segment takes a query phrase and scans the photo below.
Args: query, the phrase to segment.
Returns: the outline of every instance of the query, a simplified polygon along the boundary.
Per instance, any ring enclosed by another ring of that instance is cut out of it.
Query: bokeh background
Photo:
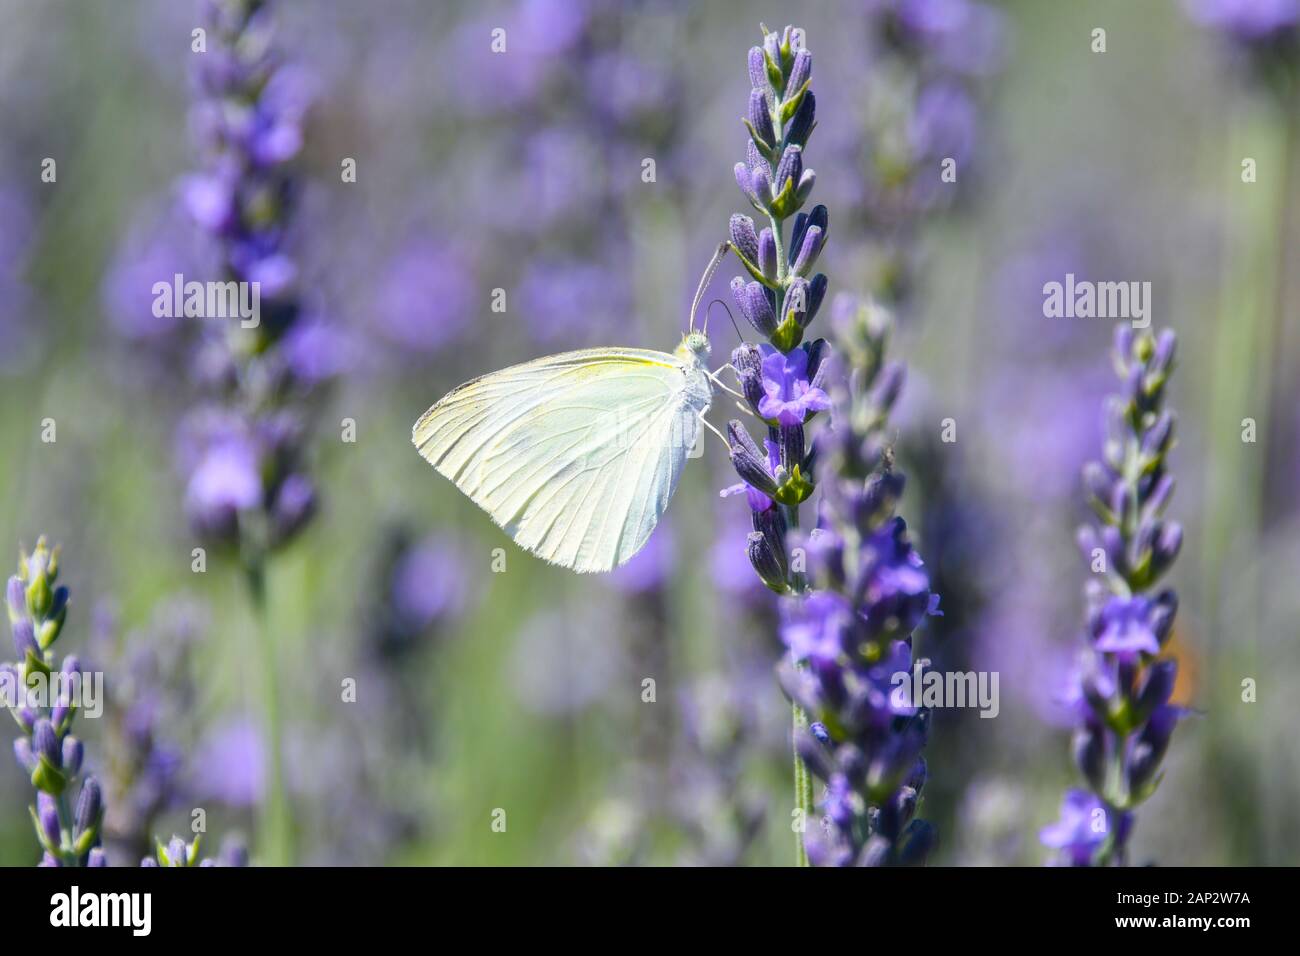
[[[1132,860],[1215,865],[1300,863],[1300,739],[1297,735],[1300,418],[1300,106],[1295,94],[1300,11],[1282,1],[903,2],[703,3],[524,0],[514,3],[277,3],[276,41],[307,92],[288,238],[320,342],[304,459],[320,498],[314,519],[267,566],[267,627],[258,629],[238,564],[216,551],[196,574],[183,423],[196,395],[182,328],[151,316],[151,284],[178,271],[200,276],[210,251],[180,203],[183,178],[201,165],[192,112],[197,4],[175,0],[0,0],[0,544],[59,540],[73,607],[61,644],[107,675],[108,714],[82,724],[91,764],[107,779],[114,863],[136,863],[146,834],[187,833],[193,807],[207,810],[210,848],[235,834],[261,856],[268,783],[264,642],[273,640],[294,861],[315,864],[785,864],[792,860],[789,711],[771,670],[780,653],[771,598],[744,559],[745,505],[717,494],[732,479],[720,444],[707,444],[646,551],[615,575],[581,578],[528,557],[413,452],[408,428],[428,405],[463,379],[540,354],[599,343],[672,348],[700,272],[742,201],[730,169],[744,155],[745,51],[760,39],[759,23],[803,25],[814,56],[819,125],[806,153],[832,225],[824,266],[833,291],[876,292],[896,307],[909,379],[895,422],[908,489],[903,508],[947,610],[920,638],[935,667],[999,671],[1000,714],[936,713],[922,815],[939,826],[938,863],[1042,864],[1037,836],[1075,776],[1056,692],[1079,639],[1085,574],[1073,541],[1084,512],[1078,468],[1099,450],[1111,322],[1043,317],[1042,284],[1066,277],[1151,282],[1154,324],[1178,330],[1176,502],[1187,537],[1171,583],[1180,590],[1178,698],[1200,712],[1178,729],[1160,790],[1140,812]],[[0,760],[0,864],[35,862],[23,773]],[[897,57],[882,9],[904,5],[932,51],[918,73]],[[906,170],[957,156],[955,189]],[[713,306],[715,352],[729,352],[736,333]],[[43,158],[57,160],[57,182],[41,181]],[[491,52],[493,29],[506,29],[507,52]],[[343,159],[356,160],[357,182],[340,181]],[[939,440],[945,418],[957,422],[957,442]],[[1242,702],[1244,678],[1258,681],[1258,700]],[[709,295],[729,299],[724,268]]]

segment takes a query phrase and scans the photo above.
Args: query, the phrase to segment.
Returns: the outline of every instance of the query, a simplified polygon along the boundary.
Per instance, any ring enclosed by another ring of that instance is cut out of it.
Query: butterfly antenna
[[[708,286],[726,254],[730,245],[726,242],[722,242],[718,246],[707,268],[702,276],[693,300],[689,320],[688,331],[694,331],[694,320],[700,303]]]
[[[706,308],[706,314],[705,323],[703,331],[707,334],[708,317],[713,304],[718,304],[722,305],[732,323],[738,338],[738,342],[743,343],[744,339],[731,311],[726,302],[720,298],[716,298],[711,300]]]

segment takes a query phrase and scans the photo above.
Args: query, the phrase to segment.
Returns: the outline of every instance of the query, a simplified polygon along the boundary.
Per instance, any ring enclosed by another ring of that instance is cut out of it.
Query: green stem
[[[792,736],[793,762],[796,806],[801,811],[800,815],[804,830],[812,824],[814,809],[812,778],[798,753],[796,742],[801,733],[806,732],[809,722],[806,714],[798,703],[792,703]],[[804,832],[796,832],[796,867],[809,867],[810,863],[807,855]],[[804,665],[798,665],[801,671]]]
[[[800,817],[804,828],[811,825],[814,817],[813,778],[798,753],[797,742],[801,734],[806,733],[809,725],[807,714],[797,702],[792,702],[792,744],[795,796],[796,806],[801,812]],[[806,867],[810,865],[807,855],[803,831],[796,832],[796,867]],[[799,526],[799,508],[795,506],[783,506],[789,530],[797,530]],[[797,595],[803,595],[807,589],[805,573],[796,571],[792,575],[792,586]],[[797,668],[802,670],[805,665],[798,663]]]
[[[294,859],[294,842],[292,817],[284,781],[283,760],[283,741],[276,648],[268,613],[265,560],[258,556],[247,563],[246,568],[252,606],[257,625],[256,642],[259,647],[269,756],[269,787],[260,825],[260,842],[267,865],[290,866]]]

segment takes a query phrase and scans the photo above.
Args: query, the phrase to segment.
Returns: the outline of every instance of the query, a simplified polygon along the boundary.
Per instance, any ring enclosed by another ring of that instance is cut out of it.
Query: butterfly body
[[[608,571],[630,559],[645,544],[668,505],[701,428],[701,417],[711,404],[713,385],[707,366],[709,342],[701,332],[691,332],[672,354],[643,349],[593,348],[550,356],[477,378],[453,390],[421,416],[413,428],[413,441],[422,456],[485,511],[522,547],[548,561],[582,572]]]

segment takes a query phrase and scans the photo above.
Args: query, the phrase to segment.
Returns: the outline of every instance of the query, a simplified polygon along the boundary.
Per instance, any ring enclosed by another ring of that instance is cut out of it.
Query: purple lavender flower
[[[801,426],[812,414],[829,408],[829,399],[823,389],[810,383],[808,377],[808,351],[797,349],[785,354],[767,344],[759,346],[764,356],[762,366],[762,385],[765,394],[759,403],[758,412],[766,418],[774,419],[783,427]]]
[[[14,743],[14,753],[38,794],[32,814],[36,835],[43,852],[41,866],[101,866],[100,835],[104,807],[100,785],[92,775],[83,781],[74,805],[69,800],[84,764],[84,747],[71,731],[85,677],[77,658],[70,655],[60,660],[53,649],[66,619],[69,598],[67,588],[56,584],[59,572],[59,548],[50,549],[42,535],[31,553],[21,553],[18,574],[9,578],[6,590],[8,614],[20,660],[0,666],[0,700],[13,714],[23,734]]]
[[[821,826],[811,827],[806,839],[808,858],[815,865],[889,865],[923,863],[933,842],[933,828],[914,817],[927,774],[922,752],[927,737],[928,715],[898,689],[895,678],[912,670],[911,635],[927,616],[940,613],[925,567],[908,539],[904,522],[892,513],[904,486],[884,439],[888,413],[901,389],[901,368],[882,361],[889,323],[878,307],[863,306],[849,319],[846,305],[837,302],[837,351],[850,359],[863,387],[850,392],[837,376],[832,391],[834,429],[820,434],[817,483],[824,493],[820,524],[804,542],[813,589],[805,599],[786,598],[781,635],[791,651],[779,669],[784,688],[807,715],[809,724],[796,733],[798,751],[809,771],[824,782]]]
[[[427,355],[451,344],[468,329],[474,306],[475,290],[472,273],[460,254],[428,238],[418,238],[408,243],[386,268],[372,314],[375,325],[380,334],[404,352]]]
[[[180,200],[219,253],[222,279],[259,292],[260,313],[237,322],[206,320],[195,369],[207,394],[181,429],[192,446],[182,458],[189,464],[185,504],[195,530],[239,557],[261,625],[270,771],[264,833],[277,863],[292,860],[292,816],[285,791],[274,656],[266,615],[266,564],[271,555],[297,537],[318,509],[317,490],[304,464],[310,397],[339,361],[338,341],[323,331],[321,311],[302,294],[300,266],[291,248],[289,228],[300,185],[290,166],[303,144],[303,126],[314,92],[307,74],[285,61],[275,41],[274,7],[270,0],[205,0],[202,11],[210,48],[196,60],[191,128],[203,161],[199,170],[179,183]]]
[[[1151,795],[1159,781],[1158,768],[1184,710],[1170,703],[1177,669],[1177,661],[1160,657],[1172,630],[1178,602],[1173,590],[1153,590],[1178,554],[1182,538],[1180,526],[1163,518],[1174,485],[1165,460],[1173,441],[1173,418],[1164,408],[1165,389],[1173,367],[1175,338],[1168,329],[1158,337],[1121,325],[1116,329],[1114,358],[1122,392],[1106,401],[1107,438],[1102,461],[1084,467],[1084,484],[1100,526],[1081,529],[1078,540],[1094,576],[1088,583],[1087,646],[1067,696],[1076,718],[1072,755],[1090,790],[1070,792],[1063,806],[1061,820],[1040,833],[1043,844],[1059,851],[1061,861],[1074,865],[1125,865],[1133,809]]]
[[[812,61],[801,31],[788,26],[779,34],[765,32],[764,44],[749,51],[750,98],[744,123],[750,135],[745,162],[734,168],[742,192],[769,223],[760,233],[748,216],[732,216],[729,244],[752,279],[734,278],[731,288],[742,313],[769,342],[736,348],[731,360],[750,408],[769,427],[762,451],[739,420],[728,424],[732,463],[742,482],[722,494],[746,490],[753,528],[745,549],[759,580],[783,597],[782,637],[789,650],[779,668],[781,682],[793,705],[796,798],[806,817],[813,812],[812,774],[826,784],[818,805],[823,820],[798,841],[800,863],[877,865],[923,862],[933,839],[929,825],[913,818],[923,781],[927,715],[888,692],[894,673],[910,668],[910,635],[928,613],[938,613],[927,574],[892,509],[903,487],[882,438],[884,421],[901,387],[901,369],[881,362],[888,326],[873,309],[840,309],[840,345],[865,387],[853,398],[842,385],[837,429],[810,446],[804,428],[815,413],[832,408],[832,398],[822,386],[834,361],[824,339],[800,344],[828,288],[825,275],[806,278],[828,235],[827,208],[798,213],[815,180],[802,163],[816,104],[810,89]],[[799,536],[799,506],[817,486],[824,488],[822,525],[809,536]],[[787,247],[784,219],[795,216]]]
[[[1085,790],[1071,789],[1064,795],[1059,820],[1039,830],[1039,837],[1042,844],[1060,852],[1062,861],[1074,866],[1088,866],[1105,842],[1111,832],[1126,831],[1131,824],[1131,814],[1112,815],[1114,811],[1105,805],[1095,794]]]
[[[299,266],[288,248],[287,231],[296,191],[289,165],[302,148],[305,117],[313,93],[305,73],[284,62],[275,44],[270,0],[208,0],[202,7],[212,47],[196,60],[192,130],[203,157],[202,168],[179,182],[180,202],[217,252],[223,279],[258,288],[261,307],[255,324],[206,318],[196,353],[196,379],[209,394],[195,414],[202,420],[212,415],[207,405],[228,408],[230,423],[206,435],[207,448],[186,458],[186,509],[197,532],[216,541],[237,546],[246,564],[257,565],[301,531],[316,508],[316,492],[300,463],[306,430],[303,399],[341,368],[342,346],[320,314],[299,295]],[[185,424],[191,436],[201,429]]]
[[[258,805],[265,795],[266,757],[262,735],[254,722],[244,716],[224,719],[208,730],[195,751],[189,785],[194,793],[236,808],[252,808]]]

